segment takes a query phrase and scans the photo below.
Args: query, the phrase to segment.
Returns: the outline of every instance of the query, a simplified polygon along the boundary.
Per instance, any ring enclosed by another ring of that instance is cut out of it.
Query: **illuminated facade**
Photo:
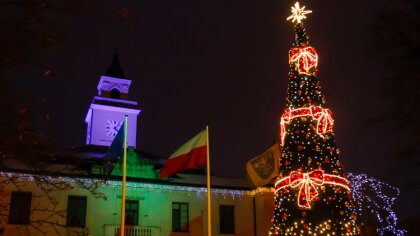
[[[105,76],[101,77],[98,86],[98,92],[90,106],[85,120],[88,125],[87,131],[86,146],[73,149],[50,150],[45,153],[33,152],[33,160],[29,163],[24,160],[18,161],[11,158],[1,162],[0,177],[0,235],[75,235],[116,236],[118,232],[121,216],[121,165],[117,162],[110,176],[104,175],[103,157],[121,125],[124,116],[128,115],[129,123],[127,165],[126,227],[128,236],[199,236],[206,235],[207,229],[206,185],[204,173],[200,170],[194,170],[181,174],[174,178],[159,179],[159,170],[166,159],[149,154],[139,152],[135,149],[137,121],[140,110],[136,101],[127,100],[131,81],[126,79],[118,63],[118,56],[115,55],[112,65]],[[212,227],[214,235],[265,236],[269,229],[272,210],[273,188],[251,188],[244,179],[225,178],[212,176]]]
[[[11,183],[7,187],[7,196],[3,196],[0,204],[5,206],[10,205],[9,209],[0,212],[11,216],[3,217],[5,228],[5,235],[32,235],[97,235],[114,236],[118,230],[120,222],[121,202],[121,180],[108,180],[74,177],[50,177],[44,176],[40,178],[33,175],[8,172],[0,172],[0,181],[10,178],[14,178],[14,183],[18,183],[19,189]],[[126,217],[127,235],[136,236],[158,236],[181,235],[201,236],[206,235],[207,229],[206,188],[204,184],[174,183],[142,179],[127,182]],[[254,190],[231,186],[225,187],[216,185],[212,190],[212,221],[213,235],[225,235],[260,236],[267,235],[272,208],[272,199],[273,195],[271,189],[262,188]],[[67,187],[53,191],[47,194],[36,185],[41,181],[47,180],[51,183],[67,183]],[[232,184],[235,180],[229,180],[215,177],[213,181]],[[15,212],[19,212],[20,216],[26,219],[16,221],[10,221]],[[29,203],[25,203],[24,198],[15,195],[19,193],[29,194]],[[37,232],[36,226],[46,233]],[[192,178],[186,174],[182,178]],[[201,177],[196,176],[194,183]],[[47,208],[49,215],[44,215]],[[51,198],[58,203],[52,203]],[[132,233],[135,229],[139,233]],[[25,205],[29,210],[25,211]]]
[[[97,87],[98,95],[94,97],[86,116],[85,121],[87,125],[86,145],[94,145],[109,146],[117,133],[123,122],[126,115],[128,116],[128,122],[130,126],[127,139],[128,146],[135,147],[136,145],[137,117],[141,111],[138,107],[138,103],[128,99],[130,84],[131,86],[131,80],[126,79],[119,63],[118,55],[115,54],[112,64],[105,75],[101,77]]]

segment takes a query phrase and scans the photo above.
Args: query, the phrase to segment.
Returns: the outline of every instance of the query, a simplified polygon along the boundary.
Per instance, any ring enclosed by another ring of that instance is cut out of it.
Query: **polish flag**
[[[165,178],[170,176],[178,172],[181,172],[199,166],[205,165],[207,157],[207,147],[206,130],[204,130],[198,134],[174,152],[165,163],[160,173],[160,178]]]

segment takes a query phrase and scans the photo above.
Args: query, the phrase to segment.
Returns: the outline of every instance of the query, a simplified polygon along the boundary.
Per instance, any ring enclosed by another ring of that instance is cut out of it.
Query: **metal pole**
[[[207,124],[206,128],[206,132],[207,150],[207,192],[207,210],[208,216],[207,214],[208,230],[208,236],[212,236],[211,231],[211,225],[212,227],[211,220],[211,199],[210,180],[210,163],[209,144],[209,128]]]
[[[121,200],[122,198],[121,209],[121,218],[120,235],[123,236],[124,236],[125,232],[125,208],[126,188],[126,166],[127,146],[127,134],[128,118],[126,114],[125,118],[124,133],[124,140],[123,159],[123,167],[122,186],[122,195]]]

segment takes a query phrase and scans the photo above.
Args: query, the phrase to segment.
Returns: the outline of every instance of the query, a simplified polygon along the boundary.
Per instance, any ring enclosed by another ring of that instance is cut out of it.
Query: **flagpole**
[[[211,200],[210,181],[210,161],[209,142],[209,129],[208,125],[206,125],[206,129],[207,153],[207,176],[207,212],[208,230],[208,234],[206,235],[210,236],[212,235],[211,232]]]
[[[127,131],[128,119],[127,115],[125,115],[124,126],[124,140],[123,159],[123,167],[122,186],[122,191],[121,202],[122,200],[121,207],[121,218],[120,235],[123,236],[124,236],[125,232],[125,208],[126,188],[126,166],[127,146]]]

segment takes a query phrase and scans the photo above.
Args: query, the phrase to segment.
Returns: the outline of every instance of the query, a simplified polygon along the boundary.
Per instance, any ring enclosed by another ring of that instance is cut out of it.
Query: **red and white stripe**
[[[191,139],[186,143],[174,152],[165,163],[160,173],[160,178],[168,177],[178,172],[181,172],[199,166],[205,165],[207,157],[207,147],[206,130],[204,130]]]

